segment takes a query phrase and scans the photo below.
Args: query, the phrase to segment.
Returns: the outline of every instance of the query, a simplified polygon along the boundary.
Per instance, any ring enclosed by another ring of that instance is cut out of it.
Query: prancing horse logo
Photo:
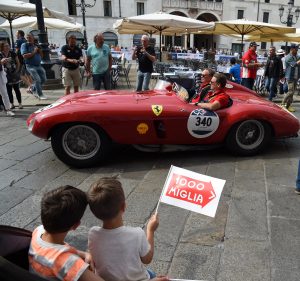
[[[162,113],[163,109],[163,106],[161,105],[152,105],[151,108],[152,106],[152,110],[155,115],[158,116]]]

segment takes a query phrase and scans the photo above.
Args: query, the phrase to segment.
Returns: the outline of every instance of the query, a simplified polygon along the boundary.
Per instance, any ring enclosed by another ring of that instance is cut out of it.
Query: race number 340
[[[187,127],[189,132],[193,137],[198,138],[203,138],[207,137],[211,135],[218,129],[219,125],[220,122],[219,117],[215,112],[204,109],[199,108],[192,111],[188,119]]]

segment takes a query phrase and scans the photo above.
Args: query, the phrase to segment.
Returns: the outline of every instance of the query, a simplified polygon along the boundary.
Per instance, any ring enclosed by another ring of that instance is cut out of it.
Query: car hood
[[[63,107],[63,104],[71,104],[75,105],[88,104],[96,105],[100,106],[101,104],[110,106],[123,104],[137,104],[140,102],[145,102],[149,101],[150,104],[155,104],[164,100],[168,99],[168,104],[177,103],[184,103],[176,98],[170,98],[175,96],[175,92],[170,92],[158,90],[153,90],[141,92],[129,91],[124,90],[120,91],[116,90],[111,90],[109,91],[90,91],[82,92],[70,95],[66,97],[62,97],[60,103]]]

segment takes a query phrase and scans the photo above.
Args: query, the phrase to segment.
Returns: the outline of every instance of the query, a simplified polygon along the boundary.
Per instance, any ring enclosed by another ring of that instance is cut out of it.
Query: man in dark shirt
[[[269,56],[265,67],[264,74],[266,81],[265,87],[269,93],[269,100],[272,101],[272,99],[276,96],[276,92],[277,86],[279,79],[283,78],[283,67],[281,58],[277,57],[276,54],[276,48],[272,45],[269,50]]]
[[[68,44],[63,46],[61,49],[62,58],[62,67],[63,65],[62,74],[63,81],[65,88],[65,95],[71,94],[70,93],[70,91],[72,83],[73,82],[74,89],[74,93],[78,92],[81,79],[79,65],[83,64],[82,57],[82,50],[77,46],[76,45],[76,36],[71,34],[68,38]]]
[[[156,60],[155,51],[153,47],[149,46],[149,38],[147,35],[143,35],[141,39],[142,45],[141,47],[136,47],[132,55],[132,60],[138,59],[139,69],[138,68],[137,81],[137,86],[136,90],[139,91],[145,90],[149,90],[149,86],[151,75],[153,71],[153,62]]]

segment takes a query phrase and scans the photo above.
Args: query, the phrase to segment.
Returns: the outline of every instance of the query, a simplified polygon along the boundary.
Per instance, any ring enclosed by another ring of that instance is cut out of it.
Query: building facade
[[[168,13],[184,16],[209,22],[210,21],[231,20],[241,18],[245,18],[249,20],[268,22],[274,24],[281,24],[279,14],[279,8],[282,4],[285,10],[282,18],[283,22],[287,20],[287,6],[290,1],[294,2],[295,7],[300,7],[300,0],[286,0],[286,4],[279,0],[251,0],[247,1],[241,0],[66,0],[60,1],[46,0],[42,0],[43,5],[51,9],[59,11],[74,18],[76,22],[83,23],[82,8],[79,6],[88,5],[93,7],[85,7],[86,34],[88,43],[92,44],[94,35],[98,32],[104,33],[106,43],[116,46],[131,48],[138,36],[130,35],[120,35],[112,28],[115,21],[122,18],[136,15],[145,14],[161,11]],[[162,46],[174,46],[178,45],[186,48],[191,47],[210,49],[222,49],[226,51],[239,52],[241,48],[241,42],[236,38],[225,36],[206,34],[202,35],[194,34],[187,34],[180,36],[164,36],[162,40]],[[62,30],[58,31],[48,30],[48,36],[49,42],[58,45],[63,45],[66,41],[67,30]],[[271,43],[261,43],[260,49],[267,49]],[[273,44],[277,47],[284,45],[283,41]],[[83,34],[77,33],[79,40],[83,40]],[[296,8],[292,8],[293,21],[296,19],[294,12]],[[300,21],[293,26],[300,27]],[[22,0],[29,2],[34,2],[34,0]],[[245,42],[245,48],[249,44]]]

